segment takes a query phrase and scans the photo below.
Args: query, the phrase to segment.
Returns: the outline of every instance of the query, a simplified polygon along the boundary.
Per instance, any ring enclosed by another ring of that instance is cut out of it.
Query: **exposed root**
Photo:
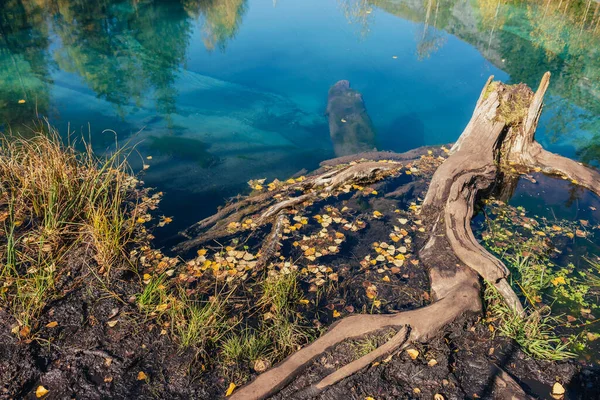
[[[260,255],[255,268],[256,271],[260,271],[266,266],[268,262],[275,254],[279,250],[280,246],[280,239],[283,231],[284,223],[286,217],[284,212],[280,212],[276,219],[274,223],[270,234],[263,244],[259,253]]]
[[[395,351],[407,342],[409,330],[406,326],[402,326],[399,330],[392,338],[375,350],[335,371],[316,384],[312,385],[295,396],[295,398],[302,399],[308,399],[314,397],[330,386],[353,374],[366,367],[378,359],[388,355]]]
[[[230,225],[249,219],[253,220],[253,229],[257,229],[269,223],[273,222],[273,218],[281,212],[294,207],[317,200],[322,193],[333,194],[340,187],[348,184],[373,182],[399,170],[404,165],[396,162],[383,162],[363,161],[352,165],[337,167],[309,177],[302,181],[281,187],[271,191],[254,195],[238,201],[223,208],[216,214],[201,221],[184,231],[181,235],[190,238],[175,247],[175,251],[186,252],[207,242],[231,235],[236,232],[230,229]],[[303,194],[286,198],[291,193],[296,193],[301,190]]]
[[[358,338],[387,327],[408,326],[410,330],[406,343],[427,339],[436,334],[438,330],[464,313],[469,311],[476,312],[481,309],[477,277],[468,271],[459,271],[452,279],[456,284],[453,292],[443,299],[420,309],[397,314],[381,315],[357,315],[348,317],[333,325],[326,334],[311,344],[293,354],[278,365],[260,375],[252,382],[233,394],[231,400],[250,400],[263,399],[275,393],[295,377],[311,362],[319,355],[341,342],[345,340]],[[351,372],[360,365],[350,363],[345,372]],[[388,346],[393,347],[399,336]],[[324,384],[333,384],[326,380]],[[320,390],[324,390],[326,386],[321,386]],[[381,353],[378,348],[376,355]]]
[[[232,396],[233,400],[262,399],[278,391],[295,377],[316,357],[344,340],[360,337],[387,327],[403,327],[392,339],[371,353],[343,367],[300,394],[313,396],[364,367],[379,357],[411,342],[427,340],[464,313],[481,311],[479,276],[493,283],[508,305],[523,316],[525,311],[507,280],[509,272],[503,263],[488,252],[477,242],[470,226],[477,202],[490,194],[504,174],[506,167],[527,169],[536,168],[549,173],[560,174],[600,195],[600,174],[576,162],[545,151],[533,138],[541,111],[544,94],[550,81],[546,73],[536,94],[523,84],[508,86],[489,79],[482,91],[470,122],[450,152],[450,156],[434,173],[424,201],[421,216],[429,240],[419,250],[419,260],[429,273],[434,303],[420,309],[389,315],[356,315],[348,317],[334,324],[325,335],[259,376]],[[351,183],[372,182],[393,174],[403,164],[393,161],[379,162],[362,160],[356,163],[327,170],[322,168],[302,182],[293,184],[272,192],[256,195],[224,208],[214,217],[201,222],[196,228],[207,229],[208,239],[224,233],[223,225],[254,215],[258,226],[273,222],[273,227],[260,252],[266,261],[276,253],[284,219],[288,209],[301,206],[336,193],[337,189]],[[510,394],[511,398],[529,398],[509,375],[500,370],[495,381],[496,388]],[[403,160],[409,155],[397,155],[395,160]],[[394,158],[384,152],[385,160]],[[302,195],[288,196],[300,190]]]

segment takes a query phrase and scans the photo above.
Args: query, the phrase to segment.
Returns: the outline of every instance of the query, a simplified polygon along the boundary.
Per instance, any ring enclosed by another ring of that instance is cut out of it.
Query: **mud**
[[[88,265],[89,255],[83,250],[70,262],[71,270],[62,283],[62,295],[50,301],[39,321],[37,334],[30,340],[21,340],[11,331],[14,321],[6,311],[0,309],[0,399],[36,398],[35,391],[40,384],[49,389],[46,399],[120,399],[143,398],[178,399],[214,399],[223,397],[230,382],[242,383],[257,374],[245,363],[223,369],[216,348],[181,350],[163,327],[140,313],[134,298],[141,285],[138,276],[124,268],[106,284],[97,279]],[[425,344],[412,345],[420,353],[414,360],[404,351],[371,366],[333,386],[315,398],[320,399],[431,399],[438,393],[445,399],[494,399],[501,389],[494,385],[494,378],[501,369],[508,373],[534,398],[549,399],[551,387],[557,380],[567,388],[567,399],[599,399],[600,375],[599,368],[571,362],[542,362],[531,359],[512,342],[494,334],[479,315],[465,315]],[[339,252],[318,261],[331,267],[338,275],[337,284],[329,286],[323,297],[311,290],[309,282],[301,283],[304,297],[315,303],[315,309],[297,308],[317,331],[322,331],[337,319],[353,313],[392,313],[421,307],[430,302],[427,274],[419,265],[411,262],[418,247],[427,237],[407,208],[422,195],[428,185],[414,184],[409,192],[397,189],[423,180],[405,175],[373,186],[369,195],[353,194],[315,204],[313,213],[324,214],[328,207],[347,208],[366,222],[366,228],[349,233]],[[359,356],[365,343],[354,341],[342,343],[317,359],[273,399],[296,399],[301,390]],[[400,218],[404,219],[408,237],[412,240],[407,253],[407,262],[397,271],[361,263],[368,255],[375,256],[374,243],[390,242],[390,234]],[[298,260],[300,249],[285,247],[280,252]],[[380,305],[376,306],[367,288],[375,284]],[[381,344],[385,337],[385,331],[381,337],[365,338]],[[308,229],[320,229],[319,224],[310,223]],[[58,326],[51,328],[45,326],[55,321]],[[375,210],[381,213],[380,217],[373,216]],[[384,194],[396,192],[393,198]],[[259,240],[251,246],[259,248]]]

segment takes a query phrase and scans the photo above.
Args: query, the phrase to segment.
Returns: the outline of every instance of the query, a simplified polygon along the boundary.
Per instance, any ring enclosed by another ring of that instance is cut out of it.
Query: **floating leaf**
[[[554,286],[565,285],[566,283],[565,278],[561,276],[560,276],[551,280],[551,281]]]

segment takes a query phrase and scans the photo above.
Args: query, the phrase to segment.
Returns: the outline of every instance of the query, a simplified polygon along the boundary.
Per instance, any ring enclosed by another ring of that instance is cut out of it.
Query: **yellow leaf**
[[[366,399],[364,400],[376,400],[372,397],[370,396],[368,396],[364,398]]]
[[[146,374],[142,371],[140,371],[137,376],[137,380],[147,380],[148,378]]]
[[[372,299],[376,297],[377,295],[377,289],[375,285],[369,285],[366,289],[366,296],[370,299]]]
[[[374,217],[376,218],[380,218],[384,215],[382,213],[378,211],[374,211],[373,214]]]
[[[150,274],[146,273],[143,276],[143,280],[148,280],[152,279],[152,276]]]
[[[428,363],[429,366],[432,367],[436,365],[438,364],[436,363],[438,363],[436,359],[431,359]]]
[[[380,308],[381,304],[381,301],[377,299],[373,301],[373,305],[378,308]]]
[[[335,310],[333,310],[333,317],[335,318],[339,318],[341,315],[339,311]]]
[[[375,190],[374,190],[370,193],[373,195],[377,195],[379,193]]]
[[[197,251],[198,256],[202,256],[206,255],[207,251],[206,249],[201,249]]]
[[[225,395],[226,397],[231,395],[235,389],[236,387],[235,383],[231,382],[227,390]]]
[[[44,386],[40,385],[41,386],[38,386],[35,392],[37,398],[40,398],[44,396],[48,393],[49,393],[49,389],[48,391]]]
[[[385,282],[390,282],[390,279],[387,275],[383,277],[382,280]]]
[[[20,99],[19,101],[18,99],[18,104],[24,104],[26,101],[24,99]],[[38,397],[40,397],[39,395]]]
[[[57,326],[58,326],[58,322],[57,321],[53,321],[47,324],[46,325],[47,328],[53,328]]]
[[[166,304],[161,304],[156,306],[156,311],[160,312],[164,312],[168,307],[168,304],[164,303]]]
[[[307,305],[309,304],[309,300],[307,299],[302,299],[298,301],[300,304]]]
[[[565,392],[565,388],[558,382],[557,382],[553,385],[552,390],[552,394],[551,392],[552,397],[558,399],[562,398],[563,395],[564,397]]]
[[[112,327],[116,326],[116,325],[118,322],[118,320],[111,320],[113,321],[108,321],[107,324],[108,326],[112,328]]]
[[[419,355],[419,351],[415,349],[410,349],[406,350],[407,353],[412,360],[415,360]]]
[[[562,285],[566,284],[565,278],[561,276],[560,276],[551,280],[552,284],[555,286]]]

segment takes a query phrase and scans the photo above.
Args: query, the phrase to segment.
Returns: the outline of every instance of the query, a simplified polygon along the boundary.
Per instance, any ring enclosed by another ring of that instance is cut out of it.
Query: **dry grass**
[[[133,240],[136,220],[135,191],[136,180],[131,176],[123,152],[118,150],[108,158],[101,158],[95,155],[87,143],[79,143],[84,150],[79,152],[62,141],[58,133],[47,124],[39,124],[27,138],[16,135],[0,137],[0,264],[1,304],[8,308],[17,321],[23,337],[35,329],[35,321],[47,303],[57,295],[56,280],[69,272],[68,263],[76,251],[81,255],[81,248],[96,261],[98,274],[109,278],[111,268],[122,264],[127,258],[124,253],[129,242]]]

